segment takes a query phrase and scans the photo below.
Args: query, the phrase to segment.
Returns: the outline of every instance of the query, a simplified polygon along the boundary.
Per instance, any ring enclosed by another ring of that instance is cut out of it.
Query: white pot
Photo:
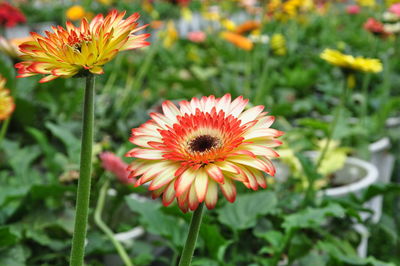
[[[391,143],[389,138],[385,137],[369,145],[369,150],[371,154],[370,162],[375,165],[378,170],[379,175],[378,182],[385,184],[389,183],[394,169],[395,157],[390,152]],[[380,220],[382,213],[382,208],[383,196],[376,196],[368,202],[368,206],[367,207],[374,210],[374,214],[372,218],[372,222],[376,223]]]
[[[360,195],[360,193],[378,180],[378,171],[374,165],[363,160],[357,158],[351,157],[347,157],[344,168],[340,170],[335,173],[335,179],[336,183],[342,183],[343,185],[338,187],[330,188],[323,190],[321,194],[332,197],[344,197],[352,193]]]
[[[319,198],[324,196],[338,198],[349,196],[351,194],[359,195],[367,188],[378,181],[378,171],[376,167],[369,162],[353,157],[348,157],[343,168],[335,173],[335,183],[344,184],[341,186],[329,188],[320,191],[317,195]],[[357,248],[357,252],[360,257],[364,258],[367,256],[367,252],[369,233],[366,227],[362,224],[355,224],[354,229],[360,234],[361,238],[360,244]],[[372,210],[373,214],[372,219],[381,214],[381,204],[374,203],[375,198],[364,204],[364,207]],[[279,174],[277,178],[278,181],[286,180],[290,173],[287,167],[278,164],[279,168],[277,172]],[[370,217],[371,213],[360,213],[361,218],[364,220]],[[311,158],[315,158],[317,156],[317,152],[309,152],[308,154]]]
[[[359,195],[367,188],[378,181],[378,170],[374,165],[370,163],[357,158],[349,157],[346,161],[344,168],[336,173],[336,178],[345,181],[347,184],[343,186],[333,188],[329,188],[322,191],[325,196],[338,198],[347,196],[353,194]],[[361,235],[361,240],[357,248],[358,255],[363,258],[367,257],[369,230],[362,224],[354,224],[354,229]],[[377,217],[381,215],[381,211],[382,207],[381,202],[377,202],[376,198],[364,203],[364,207],[372,210],[373,212],[371,219],[373,220]],[[371,214],[362,212],[360,215],[363,220],[367,219]]]
[[[389,128],[396,128],[400,127],[400,117],[391,117],[386,120],[386,127]]]

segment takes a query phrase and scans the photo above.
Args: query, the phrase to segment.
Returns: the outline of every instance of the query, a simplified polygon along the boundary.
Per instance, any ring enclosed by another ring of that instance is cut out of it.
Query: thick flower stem
[[[183,250],[182,255],[180,259],[179,266],[190,266],[193,255],[199,232],[203,214],[203,207],[204,203],[201,203],[198,207],[194,212],[190,222],[189,233]]]
[[[92,157],[93,131],[94,117],[94,75],[89,75],[86,79],[86,83],[84,103],[83,114],[82,136],[81,147],[80,170],[80,175],[78,183],[78,187],[76,205],[75,225],[74,230],[70,262],[70,266],[79,266],[83,265],[86,231],[87,226],[89,205],[91,181]]]
[[[126,266],[133,266],[132,262],[131,262],[129,257],[124,248],[118,240],[114,237],[114,233],[112,231],[103,221],[101,217],[104,206],[108,188],[109,186],[109,181],[107,180],[101,187],[96,207],[94,216],[94,220],[96,224],[107,236],[113,244],[117,251],[120,257]]]

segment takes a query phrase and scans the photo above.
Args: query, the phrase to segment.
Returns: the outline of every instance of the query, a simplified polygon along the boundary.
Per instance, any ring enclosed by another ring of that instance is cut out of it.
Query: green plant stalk
[[[347,83],[347,77],[345,74],[344,85],[341,87],[343,88],[339,104],[336,109],[335,112],[327,138],[327,141],[320,155],[316,165],[316,169],[318,170],[322,163],[325,157],[330,144],[333,138],[334,133],[343,109],[344,107],[347,95],[348,88]],[[310,185],[309,187],[313,185],[310,181]]]
[[[106,235],[110,240],[116,249],[119,255],[126,266],[133,266],[133,265],[129,257],[124,248],[119,241],[115,238],[114,234],[110,228],[103,222],[102,218],[101,218],[104,207],[106,197],[108,188],[109,188],[109,180],[106,180],[102,186],[99,195],[94,215],[94,220],[96,224]]]
[[[272,264],[273,266],[277,266],[278,265],[281,258],[292,238],[295,232],[295,230],[293,229],[288,229],[290,230],[286,233],[281,245],[278,251],[273,255],[272,260]]]
[[[385,57],[383,64],[385,66],[383,76],[383,95],[381,101],[382,105],[387,105],[385,104],[389,101],[390,97],[391,87],[392,86],[390,78],[392,73],[391,71],[392,67],[391,65],[392,61],[387,57]],[[374,133],[375,134],[377,134],[381,132],[385,129],[385,125],[388,114],[383,106],[381,106],[377,114],[377,120],[375,124]]]
[[[94,118],[94,82],[95,84],[94,76],[91,74],[86,77],[86,84],[84,101],[82,133],[80,165],[80,176],[78,181],[78,185],[76,205],[76,210],[74,232],[72,242],[72,246],[70,262],[70,266],[79,266],[83,265],[85,244],[86,232],[88,217],[91,184],[92,154]]]
[[[261,76],[260,81],[257,88],[256,94],[254,100],[256,104],[265,104],[266,102],[262,100],[264,100],[263,96],[266,95],[268,96],[270,89],[270,84],[265,85],[269,73],[269,69],[267,61],[266,62],[268,55],[269,57],[269,52],[267,52],[266,55],[265,61]],[[265,90],[263,89],[266,88]]]
[[[371,78],[371,74],[366,74],[366,75],[363,80],[362,88],[362,92],[364,100],[362,104],[361,121],[362,124],[364,128],[367,128],[368,124],[367,126],[368,107],[369,96],[368,89],[370,82]]]
[[[201,203],[198,207],[194,212],[191,219],[188,236],[185,245],[183,249],[182,255],[180,259],[179,266],[189,266],[191,263],[195,248],[199,232],[203,214],[203,209],[204,203]]]
[[[3,121],[0,133],[0,147],[2,142],[5,137],[7,131],[11,118],[10,116],[9,118],[8,118],[4,121]]]
[[[252,78],[251,80],[252,68],[252,56],[251,52],[253,51],[254,53],[254,50],[250,51],[245,51],[245,60],[246,64],[244,76],[245,80],[244,81],[243,95],[248,98],[252,95],[250,95],[251,89],[251,84]]]
[[[132,86],[130,86],[126,85],[121,97],[122,101],[120,106],[124,107],[128,104],[132,104],[132,98],[128,96],[132,95],[132,92],[137,93],[138,89],[142,85],[147,73],[148,73],[151,66],[151,64],[157,52],[161,42],[158,42],[151,46],[150,50],[147,54],[141,67],[140,68],[135,80]],[[128,111],[126,111],[122,113],[122,117],[125,117],[128,113]],[[129,110],[129,108],[123,108],[123,110]]]

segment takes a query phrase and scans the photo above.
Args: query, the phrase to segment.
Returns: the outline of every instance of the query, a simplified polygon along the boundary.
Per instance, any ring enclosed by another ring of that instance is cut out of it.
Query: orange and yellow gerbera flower
[[[205,203],[210,210],[216,206],[219,186],[227,201],[234,202],[236,197],[235,180],[243,183],[246,187],[256,190],[260,187],[266,188],[267,184],[263,172],[273,176],[276,170],[270,159],[279,156],[272,148],[281,145],[280,141],[275,138],[280,136],[284,133],[269,127],[274,121],[274,116],[267,116],[263,106],[256,106],[242,112],[249,101],[240,96],[231,102],[231,95],[227,94],[221,98],[210,97],[194,98],[190,101],[181,101],[178,109],[171,101],[166,101],[162,104],[163,114],[157,113],[150,113],[152,119],[141,126],[132,130],[131,142],[138,146],[128,152],[126,156],[137,158],[128,168],[131,172],[130,177],[138,177],[136,186],[151,182],[149,188],[153,193],[153,198],[162,196],[163,205],[168,206],[176,198],[181,211],[195,210],[201,202]]]
[[[15,106],[13,98],[9,95],[9,90],[5,89],[6,79],[0,75],[0,121],[5,120],[11,115],[15,108]]]
[[[102,66],[114,58],[118,52],[143,47],[150,44],[144,40],[151,34],[144,34],[134,35],[148,25],[138,27],[137,21],[140,17],[137,12],[126,19],[123,19],[126,13],[113,10],[105,17],[101,14],[97,15],[90,23],[84,18],[79,28],[75,26],[70,22],[67,22],[65,29],[60,26],[52,28],[54,32],[46,32],[46,36],[42,36],[36,33],[32,33],[33,41],[24,43],[20,45],[20,49],[23,54],[21,58],[26,61],[16,64],[16,68],[18,69],[19,77],[26,77],[41,74],[48,74],[39,82],[47,82],[56,78],[61,77],[65,78],[87,73],[102,74],[103,70]]]

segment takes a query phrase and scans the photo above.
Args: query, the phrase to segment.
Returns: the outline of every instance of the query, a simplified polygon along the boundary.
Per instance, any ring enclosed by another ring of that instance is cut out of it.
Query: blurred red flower
[[[187,36],[188,40],[189,40],[193,42],[198,43],[204,42],[206,38],[206,34],[204,32],[200,31],[192,31],[194,32],[189,32]]]
[[[363,28],[370,32],[381,37],[385,37],[389,35],[384,29],[384,25],[379,21],[373,18],[369,18],[365,23]]]
[[[130,171],[127,170],[128,166],[128,164],[124,163],[121,158],[120,158],[113,153],[111,152],[104,152],[99,155],[102,162],[102,167],[106,170],[112,173],[117,177],[120,182],[124,184],[128,184],[135,183],[137,179],[133,178],[128,178]]]
[[[400,16],[400,3],[395,3],[397,4],[392,4],[394,5],[390,6],[389,11],[390,12],[399,16]]]
[[[19,23],[25,23],[26,19],[23,13],[17,8],[13,6],[7,2],[0,2],[0,26],[13,27],[17,25]]]
[[[346,7],[346,11],[347,13],[352,15],[360,13],[360,9],[361,10],[359,6],[357,5],[350,5]]]

